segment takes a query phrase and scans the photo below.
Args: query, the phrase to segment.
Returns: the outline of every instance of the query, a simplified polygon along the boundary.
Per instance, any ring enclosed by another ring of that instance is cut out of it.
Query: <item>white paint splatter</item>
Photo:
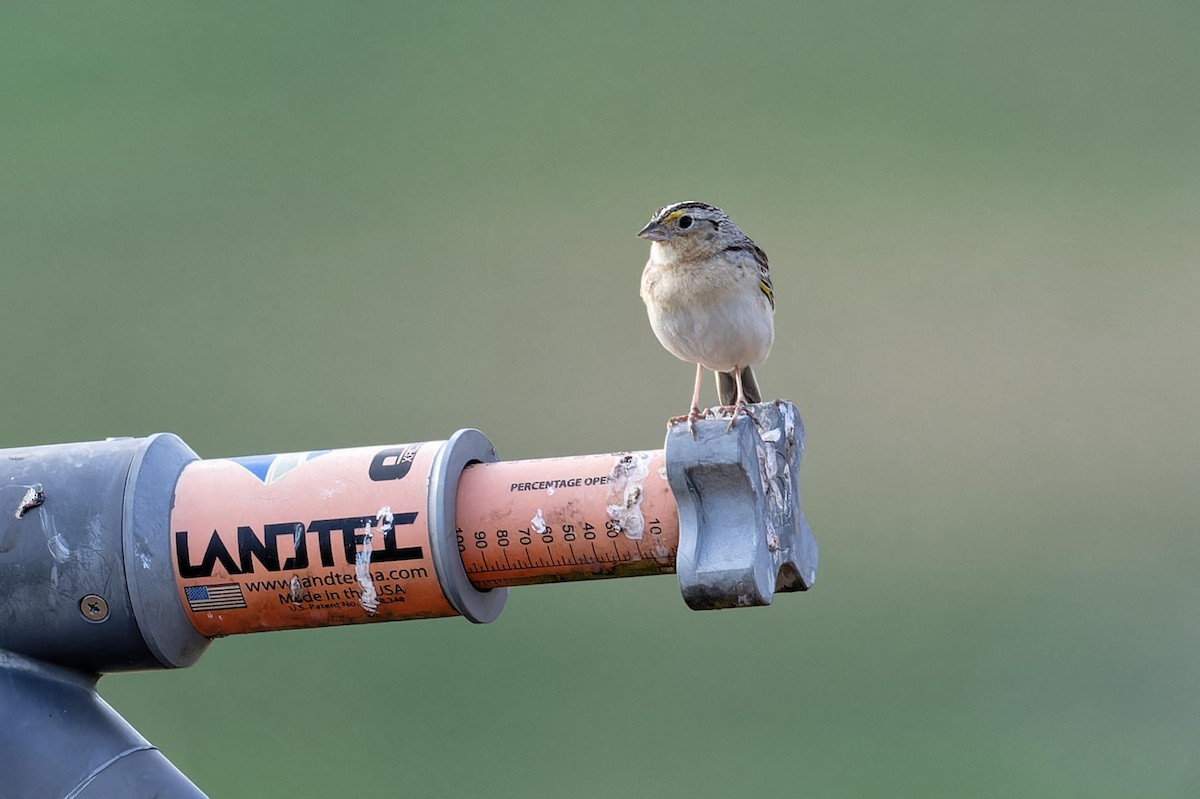
[[[386,534],[392,531],[394,524],[394,516],[390,509],[390,506],[384,506],[376,513],[376,519],[380,524],[380,529],[382,533]]]
[[[785,402],[781,403],[777,401],[777,407],[780,409],[783,420],[784,432],[789,448],[795,445],[796,419],[796,409],[794,405],[789,402]],[[800,443],[801,450],[803,450],[803,442]]]
[[[378,611],[379,603],[370,568],[370,563],[373,544],[373,528],[371,522],[368,520],[363,538],[363,545],[357,552],[355,558],[355,575],[361,589],[359,603],[369,615],[374,615]],[[375,518],[380,524],[380,529],[384,532],[390,531],[393,523],[393,516],[389,506],[383,506],[377,513]]]
[[[63,537],[57,530],[52,517],[47,513],[43,519],[43,530],[46,535],[48,549],[54,560],[58,563],[64,563],[69,559],[71,554],[70,549]]]
[[[530,523],[532,529],[535,533],[540,534],[544,533],[546,529],[546,526],[543,515],[543,510],[539,508]]]
[[[335,485],[322,488],[319,494],[321,499],[326,500],[331,498],[346,491],[346,486],[342,481],[338,481]]]
[[[18,503],[14,516],[18,519],[22,518],[28,511],[43,504],[45,497],[41,483],[36,483],[27,487],[26,491]]]
[[[609,489],[607,512],[616,529],[624,533],[629,540],[641,540],[644,532],[644,517],[641,510],[641,504],[644,494],[643,485],[649,474],[650,452],[627,453],[619,457],[610,472],[608,481]]]

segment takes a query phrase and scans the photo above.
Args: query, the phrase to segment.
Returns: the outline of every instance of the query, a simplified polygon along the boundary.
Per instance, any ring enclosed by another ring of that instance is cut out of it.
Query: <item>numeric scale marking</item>
[[[458,546],[467,575],[478,589],[586,579],[673,573],[678,540],[678,514],[664,472],[662,451],[582,456],[547,460],[473,464],[462,473],[456,514]],[[504,486],[507,491],[487,487]]]

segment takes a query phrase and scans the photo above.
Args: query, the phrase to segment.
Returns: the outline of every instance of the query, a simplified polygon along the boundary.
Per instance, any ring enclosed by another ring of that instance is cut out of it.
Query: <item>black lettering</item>
[[[230,575],[240,574],[240,570],[221,540],[218,533],[215,529],[211,536],[200,564],[196,566],[191,565],[188,543],[188,531],[176,531],[176,550],[180,576],[184,578],[207,577],[212,575],[215,564],[218,560]]]
[[[347,563],[354,564],[356,547],[354,531],[365,526],[365,518],[375,519],[371,517],[347,517],[334,519],[314,520],[308,525],[308,532],[316,532],[318,536],[318,544],[321,566],[331,567],[335,564],[331,536],[333,530],[342,530],[342,549]]]
[[[354,564],[360,547],[366,542],[366,535],[357,533],[365,528],[374,531],[378,526],[378,520],[375,515],[315,520],[306,526],[299,521],[265,524],[261,538],[251,526],[238,526],[236,536],[237,558],[230,554],[216,529],[209,538],[203,556],[197,565],[191,559],[188,531],[177,531],[174,536],[180,577],[186,578],[210,577],[219,562],[229,575],[250,574],[259,570],[268,572],[293,571],[309,568],[310,563],[307,533],[316,533],[320,566],[328,567],[339,565],[335,553],[340,550],[346,564]],[[424,548],[420,546],[398,546],[396,526],[414,524],[419,512],[393,513],[391,526],[382,530],[382,546],[372,551],[370,561],[382,563],[425,559]],[[279,537],[291,538],[294,554],[281,562]],[[335,537],[335,531],[341,532],[340,542]]]
[[[286,560],[283,565],[283,571],[301,570],[308,567],[308,558],[307,539],[304,534],[305,526],[301,523],[291,523],[291,530],[280,530],[280,536],[285,532],[290,532],[293,537],[294,555]],[[277,525],[267,525],[266,531],[270,531]]]
[[[396,539],[396,526],[413,524],[418,516],[417,512],[393,513],[393,526],[384,532],[383,539],[383,546],[371,553],[371,562],[386,562],[423,559],[423,548],[419,546],[411,547],[398,547]]]
[[[418,445],[409,445],[404,447],[381,450],[374,457],[369,468],[369,476],[372,481],[384,481],[401,479],[409,472],[418,449]]]
[[[264,540],[259,540],[251,527],[239,525],[237,543],[242,573],[252,573],[254,569],[250,558],[256,558],[266,571],[280,571],[280,566],[277,539],[280,535],[293,535],[298,523],[294,522],[269,524],[264,527]]]

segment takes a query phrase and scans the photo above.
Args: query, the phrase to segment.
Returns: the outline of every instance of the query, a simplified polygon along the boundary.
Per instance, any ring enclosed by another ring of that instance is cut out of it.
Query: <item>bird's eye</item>
[[[678,227],[681,229],[685,229],[689,228],[693,224],[693,220],[691,216],[687,215],[682,215],[678,220]]]

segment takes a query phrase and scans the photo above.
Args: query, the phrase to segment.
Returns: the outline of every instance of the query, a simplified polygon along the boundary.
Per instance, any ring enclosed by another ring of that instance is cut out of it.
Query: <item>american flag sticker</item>
[[[243,608],[247,607],[240,584],[229,584],[192,586],[185,587],[185,595],[190,609],[194,612],[207,612]]]

